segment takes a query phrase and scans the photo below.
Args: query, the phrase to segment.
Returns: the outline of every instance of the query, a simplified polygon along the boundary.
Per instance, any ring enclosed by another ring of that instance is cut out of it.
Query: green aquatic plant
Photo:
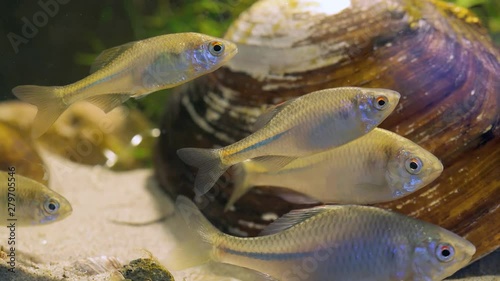
[[[185,1],[171,0],[163,1],[159,0],[149,1],[138,1],[128,0],[123,2],[125,12],[132,31],[134,40],[138,40],[165,34],[192,31],[219,37],[222,37],[233,20],[243,11],[256,1],[254,0],[189,0]],[[155,123],[159,121],[163,110],[163,106],[171,90],[163,90],[150,96],[146,99],[132,100],[126,105],[141,110],[151,120]],[[76,64],[90,66],[100,52],[113,46],[106,46],[101,38],[95,33],[89,33],[85,35],[93,52],[78,52],[75,56],[74,60]],[[112,24],[115,12],[106,5],[100,12],[100,20],[102,25]]]
[[[235,18],[243,11],[256,1],[254,0],[192,0],[182,1],[170,0],[168,1],[124,1],[125,9],[128,15],[134,34],[134,38],[145,38],[167,33],[171,33],[191,31],[198,32],[214,36],[221,37]],[[173,90],[163,90],[147,99],[139,100],[134,100],[128,104],[142,111],[156,123],[160,120],[164,105],[168,95]]]
[[[489,30],[493,40],[497,46],[500,46],[500,0],[448,0],[448,2],[451,2],[459,6],[464,7],[469,9],[476,14],[481,20],[481,21]]]
[[[120,12],[124,12],[132,31],[132,40],[138,40],[163,34],[192,31],[219,37],[223,36],[228,27],[238,16],[257,0],[187,0],[183,1],[177,0],[125,0],[123,4],[123,11],[114,11],[110,5],[105,5],[99,13],[99,19],[102,25],[111,25]],[[468,8],[478,15],[485,26],[489,29],[496,44],[500,46],[500,0],[447,0],[457,5]],[[127,106],[141,110],[153,123],[158,123],[163,111],[163,106],[171,90],[164,90],[151,95],[146,99],[127,101]],[[98,54],[103,50],[114,46],[105,44],[102,38],[96,33],[90,32],[83,35],[88,38],[89,45],[92,52],[78,52],[75,56],[74,60],[76,64],[90,66]]]
[[[141,259],[143,258],[131,261],[128,265],[126,265],[121,269],[119,271],[123,277],[127,280],[139,280],[162,281],[167,281],[174,280],[174,278],[167,269],[166,269],[154,259],[149,258]]]

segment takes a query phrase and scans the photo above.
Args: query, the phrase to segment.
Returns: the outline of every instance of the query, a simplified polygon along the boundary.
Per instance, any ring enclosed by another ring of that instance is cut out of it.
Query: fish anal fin
[[[226,212],[234,205],[234,203],[238,200],[250,190],[253,186],[251,182],[251,178],[249,178],[248,172],[246,169],[246,165],[252,161],[244,161],[233,166],[233,172],[232,176],[234,180],[234,187],[230,197],[223,211]]]
[[[318,206],[311,208],[305,209],[301,209],[293,210],[277,219],[262,230],[259,234],[259,236],[263,236],[268,235],[275,234],[290,228],[297,224],[307,220],[327,210],[333,206]]]
[[[252,163],[252,164],[261,169],[264,169],[269,172],[277,171],[284,167],[294,160],[298,158],[299,157],[267,155],[269,156],[264,156],[258,157],[251,159]]]
[[[264,111],[257,119],[253,125],[252,128],[253,131],[257,131],[263,127],[275,116],[288,105],[293,102],[296,99],[294,98],[273,106]]]
[[[110,111],[124,102],[130,98],[130,96],[126,94],[119,93],[117,94],[109,94],[93,96],[89,98],[85,99],[85,101],[89,102],[96,106],[100,108],[106,113]]]
[[[189,234],[186,235],[187,240],[173,250],[169,254],[169,269],[179,270],[191,267],[209,262],[212,258],[211,254],[214,247],[214,241],[223,234],[208,221],[198,208],[196,204],[189,199],[181,195],[176,198],[175,207],[176,216],[186,223],[188,227],[196,232],[197,236],[195,242],[188,238]]]
[[[107,65],[121,54],[133,46],[136,42],[131,42],[125,44],[107,49],[101,52],[96,58],[92,64],[90,69],[90,73],[93,73]]]

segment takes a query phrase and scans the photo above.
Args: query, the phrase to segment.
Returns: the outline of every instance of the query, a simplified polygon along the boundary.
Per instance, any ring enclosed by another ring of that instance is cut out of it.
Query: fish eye
[[[374,105],[377,110],[384,110],[387,106],[389,102],[388,101],[387,97],[383,96],[378,96],[375,98],[375,102]]]
[[[444,244],[439,244],[436,249],[436,255],[438,259],[439,260],[443,262],[448,262],[452,260],[453,260],[455,253],[453,246],[450,245],[450,244],[442,243]]]
[[[421,170],[423,165],[422,161],[418,158],[414,157],[416,158],[410,158],[406,160],[405,164],[406,170],[411,174],[415,174],[413,175],[420,173]]]
[[[221,42],[215,41],[209,43],[209,51],[212,55],[217,56],[221,56],[224,51],[224,46]]]
[[[51,214],[57,212],[59,209],[60,205],[58,201],[54,199],[48,199],[44,204],[44,208],[46,212]]]

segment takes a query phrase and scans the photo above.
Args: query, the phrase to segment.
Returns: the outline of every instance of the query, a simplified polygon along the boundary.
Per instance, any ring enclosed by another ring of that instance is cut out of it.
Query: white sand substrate
[[[173,212],[173,203],[159,187],[154,178],[152,170],[146,169],[123,172],[114,172],[99,166],[94,167],[77,164],[43,151],[42,156],[47,164],[50,177],[50,187],[67,198],[72,204],[73,212],[69,217],[59,222],[42,226],[16,228],[16,273],[0,271],[0,280],[10,281],[23,280],[107,280],[109,273],[94,275],[75,270],[74,262],[85,264],[88,258],[103,259],[110,256],[124,263],[148,255],[144,250],[148,251],[168,268],[169,253],[181,240],[185,242],[193,237],[190,230],[183,224],[168,216]],[[9,230],[5,227],[0,227],[0,246],[6,247]],[[230,278],[226,279],[219,276],[212,279],[205,275],[199,279],[191,278],[193,280],[237,280]],[[497,277],[484,277],[480,280],[488,281],[497,280]],[[37,277],[29,277],[21,272],[35,273]],[[116,222],[124,222],[144,225],[135,225],[121,224]],[[0,259],[5,267],[5,261]],[[184,274],[180,280],[184,280]]]

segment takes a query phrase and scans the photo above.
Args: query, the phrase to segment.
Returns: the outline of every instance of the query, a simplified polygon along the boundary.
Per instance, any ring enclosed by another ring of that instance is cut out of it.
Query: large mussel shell
[[[250,134],[250,127],[265,106],[320,89],[343,86],[382,87],[398,91],[403,95],[397,109],[381,126],[408,138],[424,147],[441,159],[445,168],[443,174],[433,183],[412,195],[393,202],[379,205],[442,226],[463,236],[476,245],[478,258],[500,246],[500,231],[500,125],[500,55],[476,17],[466,10],[443,2],[428,0],[376,0],[329,1],[309,0],[284,1],[264,0],[256,3],[235,21],[224,37],[238,43],[239,53],[228,65],[187,85],[171,96],[167,104],[155,160],[156,173],[163,187],[173,196],[182,194],[193,197],[193,181],[196,169],[186,166],[176,155],[176,150],[185,147],[211,148],[227,145]],[[291,203],[282,199],[285,189],[264,187],[254,188],[237,202],[233,210],[224,213],[223,208],[233,188],[230,169],[198,204],[203,212],[216,226],[232,234],[254,236],[274,218],[292,209],[315,205],[306,199],[302,204]]]

